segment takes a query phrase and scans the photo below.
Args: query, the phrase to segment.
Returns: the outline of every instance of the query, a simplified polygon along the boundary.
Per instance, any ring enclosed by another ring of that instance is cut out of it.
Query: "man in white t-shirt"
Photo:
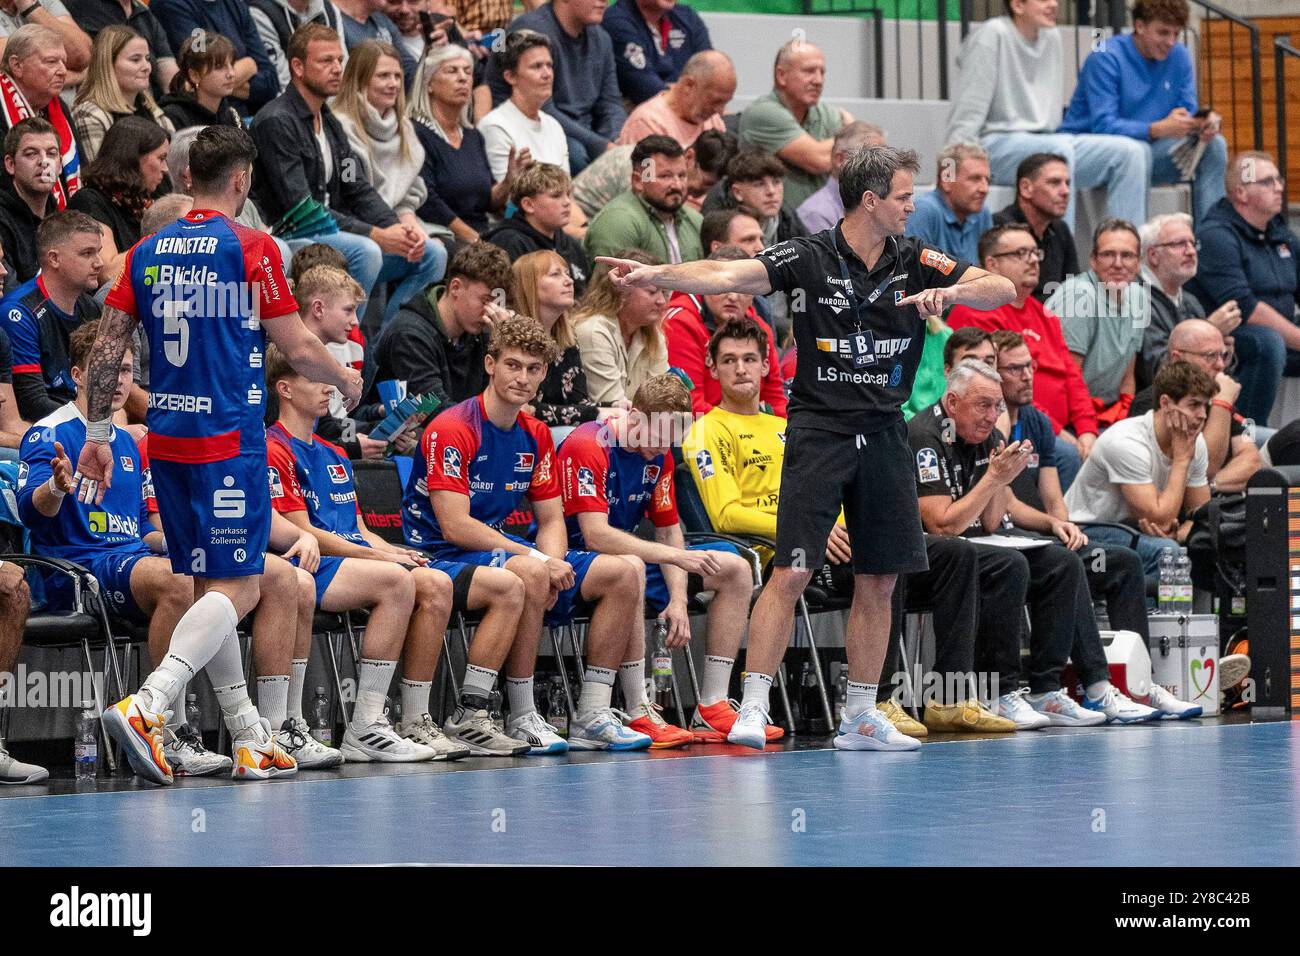
[[[1159,371],[1153,383],[1154,409],[1142,416],[1123,420],[1102,432],[1065,498],[1070,518],[1095,542],[1129,544],[1129,533],[1095,522],[1121,522],[1141,531],[1136,547],[1149,580],[1158,574],[1160,556],[1165,549],[1177,550],[1186,540],[1191,523],[1184,516],[1210,499],[1207,475],[1208,455],[1202,432],[1218,385],[1206,372],[1188,362],[1172,362]]]

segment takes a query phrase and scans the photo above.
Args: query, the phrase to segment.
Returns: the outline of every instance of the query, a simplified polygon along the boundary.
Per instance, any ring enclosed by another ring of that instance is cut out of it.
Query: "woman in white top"
[[[367,40],[351,48],[339,92],[330,102],[330,108],[341,124],[361,165],[358,173],[366,179],[398,216],[400,222],[428,234],[429,227],[418,219],[416,212],[427,200],[427,187],[421,175],[425,152],[407,115],[401,63],[398,52],[392,45],[381,41]]]
[[[507,174],[511,148],[520,153],[526,147],[534,161],[553,164],[569,170],[567,138],[558,121],[541,110],[552,95],[554,71],[549,38],[535,31],[522,29],[508,35],[502,57],[502,76],[512,89],[511,97],[479,121],[478,127],[484,138],[494,181],[501,181]]]
[[[610,278],[607,266],[600,266],[597,270],[573,317],[575,338],[581,354],[589,398],[601,406],[610,406],[631,398],[645,380],[668,371],[667,349],[662,324],[669,295],[664,290],[635,288],[619,290]],[[626,249],[617,253],[617,258],[626,258],[647,265],[659,265],[661,261],[639,249]]]

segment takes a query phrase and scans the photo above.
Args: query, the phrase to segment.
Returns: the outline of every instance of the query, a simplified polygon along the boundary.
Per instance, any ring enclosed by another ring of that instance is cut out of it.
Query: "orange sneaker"
[[[690,744],[695,737],[691,732],[667,723],[660,714],[662,707],[646,701],[632,711],[633,718],[628,725],[631,729],[651,737],[651,749],[666,749],[680,747]]]
[[[739,706],[734,700],[725,699],[711,705],[698,705],[690,728],[697,742],[708,743],[725,743],[729,732],[738,717]],[[785,731],[777,726],[769,724],[765,727],[766,741],[771,742],[783,738]]]
[[[137,693],[122,700],[105,711],[103,717],[107,733],[121,745],[133,770],[142,778],[159,785],[173,784],[173,772],[165,755],[163,730],[168,712],[152,712],[145,708],[141,694]]]

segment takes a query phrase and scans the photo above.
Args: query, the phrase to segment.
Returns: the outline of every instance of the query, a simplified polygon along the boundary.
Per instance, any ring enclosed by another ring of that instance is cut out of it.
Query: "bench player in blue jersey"
[[[145,680],[140,690],[105,712],[106,729],[122,744],[134,769],[146,780],[167,785],[173,777],[161,747],[166,705],[174,689],[206,666],[234,745],[235,773],[258,775],[269,768],[294,766],[248,698],[235,630],[238,620],[256,605],[271,521],[265,445],[263,356],[268,333],[300,371],[341,389],[350,403],[360,398],[360,373],[340,366],[302,324],[272,237],[233,222],[247,200],[256,150],[249,135],[238,127],[209,126],[197,134],[190,151],[190,171],[194,208],[188,215],[137,243],[127,254],[124,268],[108,297],[87,373],[87,440],[77,464],[78,496],[83,501],[101,501],[113,478],[110,411],[119,365],[137,322],[142,322],[150,345],[150,454],[153,477],[174,571],[192,577],[202,594],[177,624],[166,658]]]
[[[715,593],[708,610],[706,677],[716,661],[725,661],[727,679],[745,630],[753,587],[752,567],[729,544],[703,543],[687,548],[677,513],[672,460],[669,450],[676,435],[685,435],[690,425],[691,395],[677,375],[664,374],[647,380],[636,391],[629,416],[581,425],[561,444],[557,454],[570,545],[612,555],[634,555],[646,563],[645,603],[668,625],[667,646],[684,647],[691,637],[687,607],[689,583]],[[645,695],[645,649],[643,636],[620,667],[620,681],[627,711],[635,718],[629,726],[650,736],[656,749],[686,745],[697,735],[666,723]],[[697,716],[701,742],[720,742],[726,738]],[[639,538],[635,532],[647,516],[655,527],[655,541]],[[645,617],[643,606],[635,616],[639,622]]]
[[[342,749],[347,759],[401,762],[423,759],[455,759],[469,755],[469,749],[448,739],[429,715],[429,696],[443,637],[453,606],[453,577],[466,592],[477,567],[432,561],[420,552],[393,546],[363,526],[351,466],[344,450],[312,433],[317,419],[327,416],[335,387],[311,382],[293,370],[274,344],[266,353],[266,387],[278,401],[278,419],[268,430],[268,458],[272,507],[295,525],[315,535],[323,557],[315,575],[317,601],[322,610],[337,613],[369,607],[370,615],[364,638],[357,712],[364,711],[359,699],[366,693],[379,709],[379,718],[367,726],[354,719],[345,732]],[[402,655],[402,724],[392,729],[381,714],[399,651]]]
[[[504,568],[520,578],[525,590],[524,607],[508,658],[472,661],[464,683],[470,703],[463,702],[444,727],[451,734],[485,702],[504,659],[510,717],[506,732],[530,745],[532,753],[563,752],[565,743],[534,709],[533,676],[543,623],[564,624],[578,604],[591,609],[587,668],[567,747],[575,749],[641,750],[650,746],[650,737],[626,727],[611,706],[613,684],[629,643],[643,640],[643,624],[630,621],[628,611],[641,601],[645,568],[639,558],[618,558],[569,549],[549,428],[520,409],[533,400],[556,354],[553,339],[535,319],[513,315],[495,323],[485,363],[490,384],[482,394],[441,412],[427,427],[403,499],[403,527],[407,542],[440,559]],[[500,530],[526,497],[531,502],[537,526],[533,542]]]
[[[96,577],[112,613],[130,622],[148,625],[148,644],[152,660],[162,661],[176,623],[195,600],[191,580],[175,573],[165,556],[167,540],[151,519],[149,504],[153,495],[147,458],[126,429],[114,429],[110,443],[117,463],[117,478],[98,506],[64,498],[73,485],[71,458],[79,455],[86,436],[85,365],[97,332],[97,323],[90,322],[73,332],[69,341],[69,373],[76,387],[76,399],[36,423],[23,438],[18,513],[31,533],[34,551],[80,563]],[[296,613],[297,574],[287,562],[277,559],[268,564],[262,600],[255,612],[254,643],[260,659],[286,656]],[[199,775],[232,769],[231,759],[206,751],[196,729],[183,724],[165,729],[165,753],[176,774]],[[52,610],[71,610],[71,583],[61,575],[50,575],[45,585]],[[129,349],[123,358],[111,406],[115,413],[126,403],[132,383],[132,355]],[[186,688],[180,687],[171,701],[178,709],[184,706]]]

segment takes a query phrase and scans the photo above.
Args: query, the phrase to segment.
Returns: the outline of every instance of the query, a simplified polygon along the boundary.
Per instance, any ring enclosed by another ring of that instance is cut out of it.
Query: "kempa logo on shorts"
[[[215,517],[230,519],[244,517],[246,512],[245,495],[243,490],[233,488],[235,480],[232,476],[224,476],[223,484],[226,490],[217,489],[213,495],[213,513]]]
[[[151,932],[152,895],[148,893],[82,893],[77,885],[73,885],[68,893],[56,893],[51,898],[50,926],[58,928],[100,928],[119,927],[130,928],[136,937],[150,936]]]

